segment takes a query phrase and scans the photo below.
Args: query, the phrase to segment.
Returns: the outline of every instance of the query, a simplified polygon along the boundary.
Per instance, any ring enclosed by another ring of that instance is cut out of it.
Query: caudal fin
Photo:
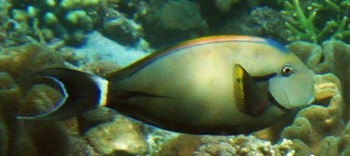
[[[52,68],[41,71],[33,76],[36,77],[42,77],[51,80],[56,83],[63,97],[52,109],[42,114],[31,116],[18,116],[17,119],[47,120],[54,120],[61,119],[73,116],[87,111],[95,108],[100,105],[104,105],[106,101],[107,90],[108,86],[108,81],[98,76],[83,72],[75,70],[63,68]]]

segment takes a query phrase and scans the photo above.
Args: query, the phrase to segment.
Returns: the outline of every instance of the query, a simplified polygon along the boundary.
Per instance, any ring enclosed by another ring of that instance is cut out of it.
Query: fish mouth
[[[287,111],[291,109],[289,108],[288,108],[281,104],[274,98],[270,92],[268,92],[268,98],[271,104],[277,107],[283,111],[287,112]],[[288,104],[290,104],[290,102],[285,91],[282,89],[284,95],[287,100]]]
[[[272,105],[277,107],[283,111],[287,112],[289,109],[290,108],[285,107],[277,102],[277,101],[270,93],[268,97],[268,98],[270,102]]]
[[[308,105],[315,101],[315,97],[313,96],[311,97],[310,97],[307,103]]]

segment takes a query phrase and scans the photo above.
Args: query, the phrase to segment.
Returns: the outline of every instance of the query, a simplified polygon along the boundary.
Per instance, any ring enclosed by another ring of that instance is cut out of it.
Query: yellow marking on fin
[[[234,97],[235,97],[237,101],[237,105],[236,105],[238,109],[239,110],[244,113],[251,116],[257,116],[264,112],[266,109],[269,102],[268,103],[267,95],[264,94],[264,91],[261,90],[257,84],[242,66],[241,66],[237,64],[234,66],[234,70],[233,72],[235,80],[234,85],[234,93],[235,93]]]
[[[234,91],[235,95],[234,96],[237,101],[237,106],[240,111],[244,112],[248,111],[245,108],[244,104],[245,100],[244,99],[245,97],[244,92],[244,88],[243,83],[244,73],[243,68],[239,65],[236,64],[234,67],[233,72],[233,78],[235,78],[234,83]]]

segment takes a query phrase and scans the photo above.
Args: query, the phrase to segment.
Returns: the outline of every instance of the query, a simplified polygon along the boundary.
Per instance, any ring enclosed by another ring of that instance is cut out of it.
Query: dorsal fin
[[[234,83],[233,81],[234,89],[234,96],[237,104],[237,108],[242,112],[251,116],[257,116],[262,114],[267,108],[269,103],[268,98],[268,96],[264,94],[265,92],[262,91],[254,80],[241,65],[236,64],[233,69],[233,73]]]
[[[116,79],[122,79],[126,78],[141,69],[145,66],[149,64],[158,59],[168,55],[174,52],[179,51],[182,49],[198,46],[206,44],[210,44],[224,42],[247,42],[261,44],[268,44],[277,48],[283,47],[281,46],[277,46],[276,47],[277,43],[271,40],[267,40],[262,38],[256,37],[247,36],[233,35],[220,35],[218,36],[210,36],[198,38],[179,43],[174,46],[169,47],[153,53],[134,63],[127,67],[117,71],[113,72],[106,76],[107,79],[111,78]]]

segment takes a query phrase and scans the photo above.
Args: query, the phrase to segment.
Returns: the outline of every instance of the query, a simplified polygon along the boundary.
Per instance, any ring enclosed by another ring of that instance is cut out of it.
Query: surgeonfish
[[[57,68],[47,69],[37,73],[34,77],[44,77],[53,81],[58,85],[63,97],[51,111],[34,116],[18,116],[19,119],[44,119],[49,120],[60,119],[76,115],[101,106],[110,108],[124,115],[153,126],[172,131],[193,134],[210,134],[221,135],[250,133],[270,126],[278,121],[291,110],[309,105],[314,100],[313,91],[314,84],[313,79],[313,74],[297,56],[273,40],[246,36],[211,36],[190,40],[159,52],[153,53],[123,69],[111,73],[104,78],[92,74],[65,68]]]

